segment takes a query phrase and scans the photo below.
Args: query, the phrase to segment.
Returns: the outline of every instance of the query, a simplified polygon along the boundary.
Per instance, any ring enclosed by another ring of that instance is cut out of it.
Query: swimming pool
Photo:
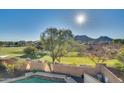
[[[20,80],[15,81],[14,83],[63,83],[61,81],[51,80],[45,79],[38,77],[30,77]]]
[[[69,77],[65,75],[52,73],[42,72],[37,72],[35,73],[31,72],[27,72],[29,73],[25,73],[25,75],[19,77],[11,78],[6,79],[2,81],[0,81],[0,83],[78,83],[71,77]]]

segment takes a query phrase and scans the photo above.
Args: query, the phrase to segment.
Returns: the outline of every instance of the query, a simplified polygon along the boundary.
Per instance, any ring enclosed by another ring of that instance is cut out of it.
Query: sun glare
[[[81,25],[85,23],[86,21],[86,15],[82,14],[80,14],[76,16],[76,22]]]

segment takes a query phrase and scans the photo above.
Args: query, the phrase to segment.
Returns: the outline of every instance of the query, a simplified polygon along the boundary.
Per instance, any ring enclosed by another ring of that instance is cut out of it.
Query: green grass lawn
[[[5,56],[6,55],[12,57],[19,56],[23,55],[23,49],[26,47],[0,47],[0,56]]]
[[[88,57],[64,57],[61,59],[61,63],[67,64],[80,65],[88,65],[95,66],[95,63],[91,61]],[[108,60],[104,62],[105,64],[106,62],[107,66],[114,67],[114,66],[116,63],[120,63],[121,64],[118,60],[114,59],[110,60]],[[52,61],[51,57],[47,56],[43,56],[45,57],[41,58],[41,60],[46,60],[50,62]]]
[[[77,53],[75,52],[71,52],[73,53],[70,53],[61,59],[61,63],[67,64],[80,65],[88,65],[95,66],[94,62],[93,62],[87,57],[76,57]],[[0,56],[3,56],[8,55],[10,57],[15,57],[23,55],[23,49],[26,47],[1,47],[0,50]],[[104,63],[107,63],[107,65],[113,67],[116,63],[120,63],[118,60],[114,59],[113,60],[109,60]],[[46,60],[50,62],[52,61],[51,57],[50,57],[46,55],[47,56],[43,56],[43,57],[39,59],[42,60]],[[71,55],[71,57],[67,57],[70,55]]]

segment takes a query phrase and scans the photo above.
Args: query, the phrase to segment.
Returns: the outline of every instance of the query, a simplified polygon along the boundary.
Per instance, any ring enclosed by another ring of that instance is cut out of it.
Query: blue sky
[[[28,40],[39,40],[41,31],[42,32],[45,31],[46,28],[51,27],[62,28],[66,28],[71,29],[74,35],[85,35],[89,36],[93,38],[96,38],[100,36],[108,36],[112,38],[124,38],[124,10],[41,10],[43,9],[39,10],[13,10],[9,9],[11,10],[0,10],[0,41],[5,40],[9,41]],[[76,15],[78,15],[79,14],[85,14],[86,18],[86,22],[84,24],[80,25],[77,24],[75,20]]]

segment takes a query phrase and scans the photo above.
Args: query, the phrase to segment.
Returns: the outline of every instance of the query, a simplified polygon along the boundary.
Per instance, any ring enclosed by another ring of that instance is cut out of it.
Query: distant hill
[[[75,35],[75,40],[81,43],[86,43],[95,41],[94,40],[94,39],[89,37],[85,35],[77,35],[76,37]]]
[[[106,36],[102,36],[100,37],[96,39],[95,39],[94,43],[111,43],[113,39]]]
[[[100,36],[100,37],[95,39],[87,36],[85,35],[77,35],[76,37],[75,35],[75,40],[81,43],[111,43],[113,39],[109,37],[105,36]]]

